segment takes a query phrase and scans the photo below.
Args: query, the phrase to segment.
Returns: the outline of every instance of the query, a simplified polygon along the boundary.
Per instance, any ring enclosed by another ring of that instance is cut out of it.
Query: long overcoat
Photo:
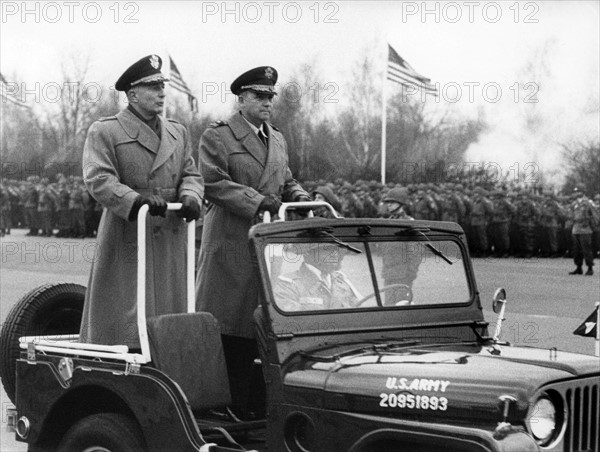
[[[160,188],[160,193],[168,202],[175,202],[185,195],[193,197],[200,203],[203,196],[203,184],[202,177],[192,157],[188,134],[184,126],[176,122],[159,118],[161,125],[161,138],[131,112],[127,108],[115,116],[99,120],[90,127],[84,148],[83,169],[85,183],[91,194],[104,208],[98,231],[96,248],[88,252],[93,261],[85,299],[81,331],[81,341],[105,344],[123,344],[136,348],[140,347],[136,317],[137,221],[127,221],[137,195],[148,196]],[[186,223],[170,210],[164,218],[147,216],[147,259],[146,306],[147,316],[186,311],[185,281]]]
[[[227,121],[220,121],[213,124],[202,134],[199,147],[200,164],[206,187],[206,198],[209,202],[205,217],[196,283],[196,297],[197,310],[211,312],[220,323],[222,334],[250,338],[254,337],[253,322],[253,313],[258,304],[259,281],[249,254],[248,235],[249,229],[257,220],[256,215],[258,207],[265,196],[272,194],[280,196],[283,201],[295,201],[299,195],[308,195],[293,178],[288,165],[287,145],[282,133],[268,124],[268,151],[240,113],[236,113]]]

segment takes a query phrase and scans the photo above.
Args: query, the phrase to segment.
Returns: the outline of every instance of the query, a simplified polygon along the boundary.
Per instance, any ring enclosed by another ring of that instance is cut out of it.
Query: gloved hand
[[[182,207],[176,214],[180,217],[185,218],[186,222],[199,219],[201,214],[201,208],[199,204],[193,197],[189,196],[183,196],[180,200]]]
[[[136,198],[129,214],[128,221],[136,221],[139,210],[143,204],[149,204],[149,214],[155,216],[160,216],[165,217],[167,209],[167,203],[161,196],[157,195],[153,195],[148,198],[140,196]]]
[[[277,214],[282,203],[275,195],[272,194],[265,197],[261,202],[258,208],[258,213],[262,212],[267,211],[271,213],[272,216]]]
[[[142,204],[148,204],[149,208],[149,215],[154,216],[158,216],[165,217],[167,210],[167,203],[165,199],[158,195],[152,195],[147,198],[143,198]]]
[[[307,195],[300,195],[296,198],[296,202],[310,202],[314,200],[309,196]]]
[[[295,211],[298,215],[302,217],[306,217],[310,211],[312,209],[310,208],[296,208]],[[309,202],[314,200],[310,197],[311,196],[306,195],[300,195],[296,198],[295,202]]]

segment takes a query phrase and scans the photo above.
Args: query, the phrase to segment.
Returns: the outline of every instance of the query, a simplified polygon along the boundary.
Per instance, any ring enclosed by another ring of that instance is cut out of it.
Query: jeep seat
[[[210,313],[202,312],[163,315],[147,318],[148,335],[153,365],[167,375],[179,385],[186,396],[193,411],[201,411],[230,405],[231,401],[227,372],[218,322]]]

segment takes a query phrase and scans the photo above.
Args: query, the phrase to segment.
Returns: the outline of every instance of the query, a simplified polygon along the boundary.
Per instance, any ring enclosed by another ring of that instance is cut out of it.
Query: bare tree
[[[576,186],[581,186],[586,193],[591,196],[600,193],[600,180],[597,175],[600,174],[600,141],[596,138],[582,142],[578,141],[568,144],[563,144],[563,157],[567,163],[568,171],[563,189],[564,193],[571,193]]]

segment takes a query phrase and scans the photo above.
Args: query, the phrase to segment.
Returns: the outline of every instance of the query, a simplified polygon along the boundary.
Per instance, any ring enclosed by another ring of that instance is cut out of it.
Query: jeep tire
[[[65,334],[78,334],[82,316],[85,293],[86,287],[77,284],[65,283],[52,283],[43,285],[25,294],[13,307],[6,318],[5,322],[0,331],[0,377],[5,390],[10,400],[15,403],[16,379],[16,361],[20,356],[19,337],[26,336],[43,336]]]
[[[146,450],[144,439],[139,427],[135,421],[126,415],[114,413],[100,413],[83,418],[73,425],[65,434],[58,447],[59,452],[99,451],[122,452],[138,452]]]

